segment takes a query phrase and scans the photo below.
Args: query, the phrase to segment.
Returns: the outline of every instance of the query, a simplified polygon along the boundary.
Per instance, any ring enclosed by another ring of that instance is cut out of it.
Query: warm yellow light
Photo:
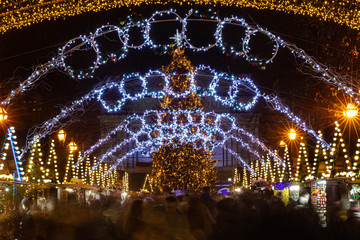
[[[344,116],[349,118],[353,118],[354,117],[358,114],[358,110],[356,106],[351,103],[350,102],[347,106],[346,110],[344,111],[343,112]]]
[[[66,136],[66,134],[64,130],[62,128],[58,133],[57,135],[59,140],[59,141],[64,142],[65,142]]]
[[[286,145],[284,141],[280,141],[280,146],[284,147]]]
[[[96,12],[123,7],[133,7],[142,5],[157,4],[165,5],[170,4],[177,4],[181,5],[186,4],[192,5],[217,6],[245,8],[252,8],[262,10],[269,9],[273,11],[279,11],[287,13],[304,15],[318,18],[324,21],[332,21],[341,25],[346,25],[354,29],[359,29],[360,24],[359,11],[359,4],[357,1],[341,0],[323,2],[316,0],[310,0],[304,1],[299,5],[299,1],[279,0],[264,1],[256,0],[252,1],[236,0],[229,1],[229,0],[208,1],[200,0],[102,0],[85,1],[85,0],[50,1],[36,0],[8,0],[1,3],[2,10],[0,32],[3,33],[11,29],[15,28],[19,29],[46,20],[58,19],[81,14],[88,12]]]
[[[77,150],[77,146],[75,142],[70,142],[68,146],[70,151],[72,152]]]
[[[296,134],[297,135],[295,130],[293,129],[291,129],[289,135],[290,139],[293,140],[296,138]]]
[[[0,107],[0,121],[6,120],[8,117],[8,115],[4,108]]]

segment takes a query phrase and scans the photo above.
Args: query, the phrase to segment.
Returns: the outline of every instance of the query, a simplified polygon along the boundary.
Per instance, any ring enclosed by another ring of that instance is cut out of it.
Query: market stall
[[[314,209],[318,214],[320,218],[320,220],[323,225],[326,224],[327,204],[327,193],[326,195],[327,181],[325,180],[316,180],[318,181],[313,181],[311,185],[311,202],[314,208]]]
[[[278,196],[280,192],[282,200],[286,205],[287,205],[289,201],[289,190],[290,182],[278,182],[273,185],[274,191],[274,195],[277,196]]]

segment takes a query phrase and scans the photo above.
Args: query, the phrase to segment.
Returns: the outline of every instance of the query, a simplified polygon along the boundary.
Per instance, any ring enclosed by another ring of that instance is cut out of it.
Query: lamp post
[[[73,142],[73,141],[68,144],[68,145],[70,152],[73,152],[77,150],[77,146],[75,142]]]
[[[358,113],[358,109],[354,104],[350,103],[349,104],[348,103],[345,111],[343,111],[343,115],[346,117],[352,119],[350,118],[356,117]]]
[[[1,107],[0,108],[0,121],[7,120],[8,116],[8,115],[5,109]]]
[[[57,136],[59,141],[63,143],[63,145],[66,139],[66,134],[64,130],[62,129],[58,132]]]
[[[290,129],[289,136],[290,140],[295,140],[297,135],[296,131],[294,129]]]
[[[290,143],[288,148],[289,154],[290,163],[288,164],[291,164],[291,169],[295,169],[292,167],[294,166],[294,162],[292,158],[292,151],[294,151],[294,148],[292,147],[293,143],[297,136],[296,130],[292,128],[291,128],[288,134],[289,135]],[[293,176],[289,176],[289,177],[291,180]]]

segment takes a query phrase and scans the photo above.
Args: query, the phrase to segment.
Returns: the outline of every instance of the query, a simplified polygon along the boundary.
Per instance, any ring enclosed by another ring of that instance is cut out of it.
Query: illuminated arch
[[[17,28],[18,29],[47,20],[51,20],[78,15],[88,12],[94,12],[105,11],[116,8],[156,4],[166,5],[172,3],[180,5],[205,5],[210,7],[217,6],[225,6],[243,8],[252,8],[262,10],[271,10],[300,15],[315,17],[323,21],[331,21],[358,30],[360,27],[360,3],[357,1],[341,0],[331,1],[321,1],[315,0],[297,1],[275,0],[270,1],[256,0],[235,0],[231,1],[225,0],[215,0],[211,1],[197,0],[139,0],[135,1],[131,0],[101,0],[87,1],[81,0],[77,1],[73,0],[41,0],[34,1],[24,0],[14,0],[2,6],[2,12],[0,15],[1,23],[0,32],[3,33],[11,29]]]

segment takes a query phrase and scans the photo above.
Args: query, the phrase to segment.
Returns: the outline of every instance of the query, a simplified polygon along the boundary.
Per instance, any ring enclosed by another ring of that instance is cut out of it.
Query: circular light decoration
[[[64,57],[62,58],[61,59],[61,64],[65,71],[71,76],[75,78],[81,79],[91,77],[95,70],[98,66],[100,63],[100,53],[98,49],[97,43],[94,41],[93,36],[89,36],[92,38],[88,38],[84,36],[80,36],[69,41],[65,44],[63,48],[60,49],[60,53],[59,54]],[[87,49],[91,49],[95,52],[96,58],[92,66],[87,69],[83,70],[75,70],[74,67],[70,66],[71,65],[66,64],[66,59],[70,54],[67,53],[71,52],[71,55],[76,54],[77,51],[82,52],[86,51]]]

